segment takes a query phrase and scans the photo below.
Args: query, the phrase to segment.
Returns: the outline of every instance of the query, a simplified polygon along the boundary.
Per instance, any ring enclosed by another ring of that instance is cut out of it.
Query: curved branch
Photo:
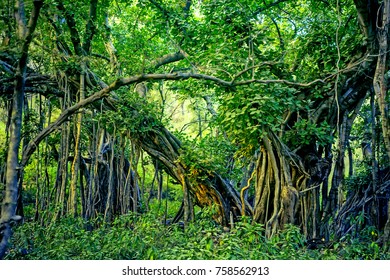
[[[108,96],[109,93],[121,87],[145,81],[170,80],[180,80],[195,79],[209,81],[213,82],[221,86],[228,87],[242,86],[254,83],[269,84],[274,83],[278,83],[296,86],[305,87],[310,86],[315,83],[324,81],[319,79],[305,84],[303,83],[296,83],[285,80],[259,80],[255,79],[237,82],[231,82],[216,77],[203,74],[191,73],[182,73],[178,72],[176,73],[154,74],[145,74],[133,76],[125,78],[121,78],[117,80],[110,85],[63,111],[56,121],[51,124],[41,131],[28,145],[23,155],[21,164],[22,168],[26,165],[29,159],[36,148],[43,139],[56,129],[72,115],[82,108],[87,106],[96,101]]]
[[[189,73],[175,72],[177,73],[153,74],[146,74],[138,75],[126,78],[122,78],[118,80],[121,84],[126,85],[132,84],[136,82],[140,82],[154,80],[179,80],[196,79],[200,80],[211,81],[221,86],[227,87],[231,87],[242,86],[255,83],[256,84],[272,84],[274,83],[279,84],[283,84],[300,87],[308,87],[316,83],[325,83],[325,81],[321,79],[317,79],[308,83],[302,83],[292,82],[287,80],[277,79],[273,80],[273,79],[268,80],[258,79],[253,79],[236,82],[234,80],[230,81],[227,81],[217,77],[203,74],[195,73]]]
[[[273,17],[271,17],[270,16],[271,20],[275,26],[279,39],[280,45],[281,50],[284,51],[285,49],[284,45],[284,41],[280,31],[280,29],[277,23]]]

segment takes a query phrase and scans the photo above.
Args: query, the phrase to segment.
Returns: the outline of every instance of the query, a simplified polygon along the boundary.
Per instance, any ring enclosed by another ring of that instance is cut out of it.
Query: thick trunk
[[[253,209],[253,220],[265,225],[266,229],[266,235],[269,237],[279,230],[284,228],[285,224],[295,224],[301,220],[297,211],[304,209],[303,207],[299,207],[300,203],[299,196],[299,191],[303,191],[306,185],[308,175],[304,170],[299,158],[286,147],[274,133],[268,132],[267,136],[263,137],[262,145],[260,151],[258,162],[255,169],[256,176],[255,185],[255,199]]]

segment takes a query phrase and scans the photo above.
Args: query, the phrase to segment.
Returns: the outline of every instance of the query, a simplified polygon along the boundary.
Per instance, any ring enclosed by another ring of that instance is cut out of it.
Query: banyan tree
[[[383,232],[378,242],[385,245],[389,240],[389,174],[390,140],[387,86],[388,76],[388,36],[390,1],[349,0],[345,1],[229,1],[97,1],[15,1],[0,3],[0,91],[5,142],[2,147],[0,176],[2,191],[0,258],[4,256],[12,232],[11,225],[23,217],[23,190],[27,188],[25,174],[34,170],[36,187],[34,217],[37,221],[54,220],[68,214],[89,219],[102,214],[109,222],[116,215],[147,211],[139,166],[146,156],[152,160],[161,192],[162,180],[158,175],[161,171],[182,187],[183,202],[173,220],[188,223],[194,218],[194,206],[216,208],[212,218],[222,225],[231,226],[244,215],[253,222],[264,225],[266,235],[271,236],[288,224],[298,225],[307,238],[329,238],[332,232],[336,238],[355,229],[350,218],[364,212],[364,223],[375,226]],[[209,128],[209,136],[217,135],[235,147],[236,153],[226,164],[241,165],[240,181],[205,165],[194,155],[189,163],[184,157],[194,152],[177,133],[167,128],[163,112],[158,116],[156,106],[166,107],[163,90],[199,101],[213,126]],[[362,155],[370,167],[369,180],[358,188],[346,190],[345,183],[346,173],[353,174],[352,141],[362,141]],[[364,136],[351,134],[359,118],[364,120]],[[155,94],[160,91],[161,99],[156,101]]]

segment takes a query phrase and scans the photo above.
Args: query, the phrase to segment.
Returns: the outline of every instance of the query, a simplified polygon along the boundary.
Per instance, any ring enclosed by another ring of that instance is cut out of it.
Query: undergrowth
[[[6,259],[57,259],[61,260],[76,259],[83,259],[102,260],[106,259],[147,260],[153,259],[182,260],[201,260],[238,259],[242,260],[253,259],[273,260],[290,259],[302,260],[307,259],[390,259],[389,253],[383,253],[372,239],[372,232],[366,231],[359,239],[348,237],[330,247],[313,250],[308,249],[305,243],[305,239],[296,226],[289,226],[283,231],[268,240],[264,236],[264,227],[259,224],[252,224],[247,220],[243,220],[235,224],[233,229],[227,231],[208,219],[205,214],[198,215],[196,221],[190,224],[184,229],[178,225],[167,225],[152,214],[141,215],[130,214],[118,217],[110,225],[103,223],[99,220],[86,222],[80,218],[64,218],[57,222],[43,226],[34,222],[27,222],[16,228],[8,254]]]

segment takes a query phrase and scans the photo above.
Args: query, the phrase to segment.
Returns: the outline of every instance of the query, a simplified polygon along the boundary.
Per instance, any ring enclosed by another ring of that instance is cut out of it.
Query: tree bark
[[[387,162],[390,162],[390,131],[388,111],[388,105],[386,101],[387,87],[387,82],[385,76],[385,74],[388,69],[387,63],[388,43],[389,38],[388,31],[389,33],[390,15],[390,0],[385,0],[383,3],[382,22],[378,29],[379,52],[376,69],[373,82],[373,85],[379,108],[381,114],[381,118],[382,130],[385,146],[387,154]],[[388,244],[390,241],[389,230],[390,232],[390,215],[389,214],[382,239],[383,244]]]
[[[73,216],[77,216],[77,181],[80,163],[80,156],[81,150],[80,146],[81,138],[82,112],[79,112],[79,114],[75,116],[75,130],[74,128],[75,134],[74,155],[74,159],[72,163],[71,171],[70,192],[70,203],[69,201],[70,208],[70,212]],[[82,101],[85,97],[85,92],[86,88],[85,81],[85,73],[84,69],[86,68],[85,62],[82,62],[81,65],[82,71],[80,75],[80,84],[79,97],[79,101]]]
[[[378,29],[379,52],[378,57],[376,69],[373,82],[373,85],[380,111],[381,115],[381,120],[383,136],[385,144],[388,160],[390,160],[390,133],[388,109],[388,105],[386,101],[387,87],[387,82],[385,78],[385,74],[388,68],[387,65],[387,61],[388,45],[389,35],[388,37],[390,18],[390,1],[386,0],[383,4],[384,5],[382,15],[382,25]]]
[[[40,10],[43,4],[43,1],[34,0],[28,26],[26,26],[24,19],[24,1],[17,1],[17,8],[15,14],[19,28],[18,37],[22,44],[20,51],[21,54],[18,63],[15,78],[15,85],[14,89],[12,111],[11,115],[10,136],[7,156],[6,175],[6,182],[5,195],[3,201],[1,214],[0,225],[5,227],[0,245],[0,259],[3,258],[7,248],[9,239],[12,234],[10,223],[15,214],[17,205],[18,193],[18,184],[20,168],[19,161],[19,151],[21,139],[21,135],[23,108],[25,80],[29,47],[32,40],[39,16]]]

